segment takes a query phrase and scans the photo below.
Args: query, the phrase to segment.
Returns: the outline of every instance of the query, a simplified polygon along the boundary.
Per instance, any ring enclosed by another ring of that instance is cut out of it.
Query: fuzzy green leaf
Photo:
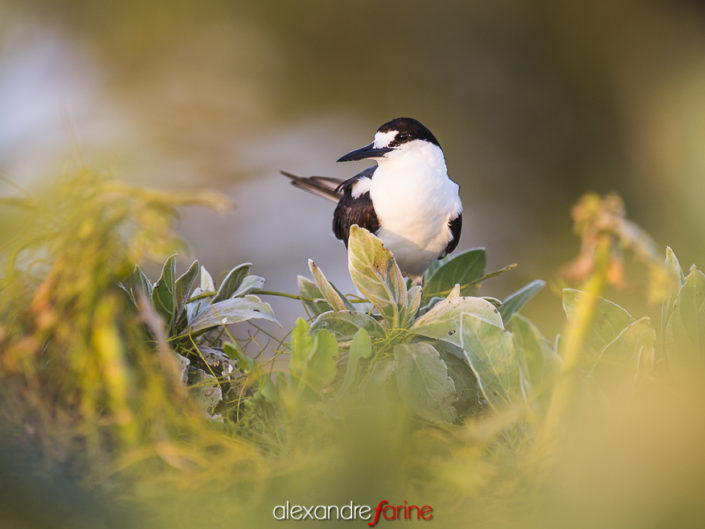
[[[522,393],[520,381],[519,366],[516,357],[510,333],[481,317],[466,313],[461,315],[461,333],[462,341],[461,346],[467,356],[467,360],[474,372],[484,397],[493,408],[500,408],[515,402]]]
[[[360,328],[353,336],[352,341],[348,355],[347,365],[342,386],[340,387],[339,394],[341,396],[349,392],[358,378],[358,369],[360,360],[370,358],[372,354],[372,342],[369,334],[364,328]]]
[[[511,318],[513,314],[517,312],[532,298],[545,286],[545,282],[541,280],[535,280],[527,285],[506,297],[499,309],[503,321],[508,322]]]
[[[338,352],[337,342],[332,334],[326,330],[322,330],[312,335],[308,334],[308,325],[303,319],[299,318],[292,335],[291,374],[298,379],[299,387],[307,389],[317,394],[328,384],[333,380],[336,374],[336,359]]]
[[[214,295],[216,292],[215,285],[211,275],[204,266],[201,266],[200,284],[200,288],[203,293],[208,293],[212,292]]]
[[[456,419],[457,413],[453,405],[456,399],[455,387],[453,381],[448,374],[447,366],[442,360],[437,350],[428,343],[419,342],[408,344],[397,344],[393,349],[396,371],[395,370],[397,388],[402,399],[420,416],[430,421],[451,423]]]
[[[310,355],[307,360],[307,367],[305,379],[306,386],[318,391],[333,380],[336,374],[336,360],[338,353],[338,349],[337,342],[332,334],[327,331],[323,330],[314,334],[313,346]]]
[[[591,377],[609,388],[623,386],[623,381],[630,382],[636,381],[638,377],[650,374],[654,368],[655,360],[655,350],[656,334],[647,316],[633,322],[623,329],[602,351],[591,372]]]
[[[262,301],[255,296],[249,295],[242,298],[233,298],[214,303],[205,308],[202,312],[196,319],[191,326],[191,332],[195,333],[201,331],[217,326],[233,324],[252,319],[264,319],[279,324],[275,317],[270,305]]]
[[[522,381],[522,388],[527,396],[532,393],[539,392],[545,404],[548,393],[548,389],[554,380],[560,360],[551,344],[530,321],[516,312],[512,318],[512,336],[517,357],[520,362]]]
[[[236,290],[231,296],[233,298],[237,297],[241,297],[246,295],[252,292],[262,288],[265,282],[265,279],[259,276],[253,275],[247,275]]]
[[[352,225],[348,243],[348,259],[351,278],[361,293],[369,299],[386,320],[398,326],[400,309],[406,305],[407,299],[407,293],[404,279],[390,252],[385,248],[380,240],[365,229]]]
[[[436,296],[445,296],[456,284],[461,285],[461,295],[467,296],[477,294],[477,286],[468,284],[482,279],[485,273],[486,261],[486,254],[484,248],[474,248],[457,255],[443,263],[430,274],[424,285],[424,300]]]
[[[348,311],[331,311],[318,316],[311,326],[312,332],[325,329],[333,333],[336,338],[339,342],[350,340],[360,329],[365,329],[372,336],[376,338],[380,338],[384,336],[385,332],[383,328],[376,319],[369,315],[364,313]]]
[[[160,277],[156,283],[153,290],[153,304],[156,310],[164,319],[168,327],[170,327],[174,317],[175,305],[175,263],[176,255],[172,255],[164,263]]]
[[[604,298],[598,298],[593,319],[589,327],[585,340],[585,349],[593,358],[625,328],[633,319],[627,311],[615,303]],[[563,306],[569,323],[573,320],[578,302],[583,293],[574,289],[563,289]]]
[[[320,292],[331,307],[335,310],[344,310],[355,311],[354,307],[340,291],[331,283],[330,283],[321,270],[315,263],[315,262],[309,259],[308,265]]]
[[[304,372],[307,357],[312,348],[313,339],[309,332],[309,324],[302,318],[298,318],[295,326],[292,331],[291,346],[291,352],[290,369],[292,374],[299,375]]]
[[[314,317],[326,312],[333,311],[332,307],[323,299],[323,296],[316,284],[303,276],[298,276],[297,279],[300,296],[303,298],[303,303]]]
[[[662,303],[659,333],[660,344],[660,348],[663,353],[667,353],[666,349],[666,331],[667,325],[672,315],[677,298],[685,279],[681,266],[677,257],[671,248],[667,246],[666,249],[665,268],[668,275],[671,279],[674,290]]]
[[[133,304],[137,305],[140,291],[150,302],[152,299],[152,292],[153,288],[152,284],[139,265],[135,265],[135,268],[132,274],[127,278],[122,286],[127,293]]]
[[[687,365],[702,365],[705,360],[705,274],[696,268],[692,267],[674,301],[672,312],[666,324],[665,341],[669,364],[673,367],[687,369]]]
[[[236,361],[238,369],[242,370],[245,374],[256,370],[257,366],[257,361],[248,356],[236,343],[230,342],[226,342],[223,346],[224,353],[232,360]]]
[[[183,305],[186,300],[198,272],[198,262],[196,259],[190,266],[185,273],[180,276],[175,282],[175,307],[178,311]]]
[[[400,319],[400,327],[405,328],[409,327],[413,322],[419,311],[422,299],[422,291],[421,286],[416,285],[409,288],[407,292],[407,305],[401,308]]]
[[[223,280],[212,302],[216,302],[231,298],[236,292],[243,282],[249,271],[252,265],[251,263],[243,263],[230,270],[230,271]]]
[[[417,313],[420,307],[422,299],[422,290],[420,285],[416,285],[411,287],[408,291],[408,298],[407,307],[409,315],[412,317]]]
[[[447,342],[437,341],[433,345],[436,350],[440,353],[441,358],[447,367],[449,375],[453,381],[457,398],[454,406],[460,416],[466,416],[481,409],[481,404],[484,400],[474,373],[468,363],[464,353],[460,348]]]
[[[667,246],[666,249],[666,253],[665,266],[668,273],[674,277],[677,281],[679,285],[683,284],[685,280],[685,275],[677,257],[671,248]]]
[[[460,346],[462,342],[460,330],[461,324],[460,316],[464,313],[469,313],[479,317],[502,330],[503,324],[498,311],[494,305],[482,298],[474,297],[456,297],[459,289],[455,288],[447,298],[437,303],[434,307],[419,318],[409,330],[413,333],[418,335],[441,340]]]

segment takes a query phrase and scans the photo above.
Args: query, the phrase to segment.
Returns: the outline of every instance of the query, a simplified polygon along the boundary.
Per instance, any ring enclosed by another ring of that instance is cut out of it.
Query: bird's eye
[[[409,138],[410,137],[408,133],[401,133],[397,135],[396,139],[399,141],[407,141]]]

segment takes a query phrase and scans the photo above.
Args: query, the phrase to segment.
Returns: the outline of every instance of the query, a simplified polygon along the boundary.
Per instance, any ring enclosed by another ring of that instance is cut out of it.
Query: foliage
[[[246,375],[243,369],[238,368],[237,359],[244,360],[245,356],[241,347],[228,331],[228,325],[255,320],[263,320],[278,324],[270,305],[251,293],[264,286],[264,278],[248,274],[252,264],[244,263],[232,269],[225,277],[217,290],[211,276],[204,266],[200,266],[200,282],[194,287],[199,268],[199,262],[195,260],[181,276],[176,277],[175,254],[165,261],[159,278],[153,285],[138,264],[132,274],[121,286],[135,308],[139,309],[141,303],[147,303],[162,318],[170,345],[182,366],[182,377],[191,387],[205,411],[212,415],[224,408],[224,402],[239,400],[243,389],[238,380]],[[251,365],[245,361],[243,367]]]
[[[561,294],[566,320],[560,336],[550,340],[520,310],[545,284],[536,280],[501,300],[478,296],[480,284],[511,267],[487,274],[484,249],[472,249],[434,264],[417,285],[404,280],[393,258],[375,236],[355,226],[351,231],[347,264],[359,294],[343,295],[310,260],[311,279],[299,277],[299,298],[307,314],[279,341],[260,325],[277,325],[271,306],[262,300],[264,279],[251,274],[249,262],[234,267],[218,285],[196,260],[179,276],[174,255],[167,257],[155,282],[134,264],[155,252],[168,256],[178,244],[170,232],[175,205],[183,199],[125,187],[91,171],[67,177],[58,191],[5,205],[18,209],[3,232],[0,325],[2,424],[11,432],[2,445],[41,456],[23,467],[38,483],[62,470],[80,490],[98,490],[109,501],[130,505],[130,526],[194,526],[238,520],[248,526],[270,526],[272,506],[287,501],[306,504],[378,503],[381,498],[432,503],[442,526],[466,526],[469,515],[478,527],[571,527],[598,508],[617,526],[645,527],[644,518],[628,509],[645,501],[658,520],[679,509],[687,521],[700,516],[699,486],[705,461],[682,456],[701,444],[705,321],[705,275],[694,266],[685,274],[670,248],[663,266],[642,258],[646,234],[632,229],[629,246],[613,232],[631,224],[597,215],[580,217],[584,262],[590,262],[576,288],[564,288]],[[662,305],[658,326],[645,314],[636,316],[603,296],[614,270],[614,258],[630,248],[647,267]],[[593,211],[609,210],[614,199],[591,198]],[[626,507],[606,499],[604,491],[631,501]],[[677,498],[664,493],[664,482],[680,491]],[[244,325],[253,333],[247,338],[235,338]],[[617,460],[627,477],[611,472]],[[268,336],[269,348],[252,337]]]
[[[344,377],[346,391],[353,385],[368,389],[369,384],[380,380],[377,373],[392,372],[398,397],[421,417],[434,422],[454,422],[457,418],[494,404],[511,377],[519,377],[519,367],[510,332],[505,329],[501,313],[509,318],[543,287],[543,282],[536,281],[508,297],[498,310],[492,302],[479,297],[463,296],[461,292],[474,292],[485,278],[485,250],[473,249],[438,264],[425,277],[421,285],[408,287],[391,254],[374,235],[361,228],[352,227],[349,241],[349,268],[354,283],[369,303],[357,310],[327,279],[313,261],[309,265],[315,282],[299,278],[302,298],[314,298],[306,304],[314,317],[311,329],[314,334],[326,331],[334,336],[342,349],[341,362],[345,362],[353,339],[362,331],[372,340],[372,353],[363,358],[359,355],[348,361]],[[483,349],[502,343],[502,368],[495,362],[497,354]],[[476,398],[458,400],[459,393]],[[423,296],[429,289],[433,295]]]
[[[135,261],[172,251],[181,245],[171,231],[178,204],[200,204],[222,209],[224,200],[212,194],[165,194],[125,186],[100,173],[86,169],[62,178],[57,187],[21,200],[21,207],[4,212],[8,220],[3,229],[0,310],[0,374],[2,410],[0,422],[10,433],[4,441],[11,445],[37,447],[29,468],[62,468],[72,478],[89,485],[98,483],[107,474],[124,468],[124,475],[151,476],[159,480],[169,479],[169,470],[206,471],[213,456],[234,468],[254,456],[252,448],[234,439],[226,439],[212,429],[181,381],[181,368],[167,340],[163,320],[145,303],[135,309],[117,285],[127,280]],[[162,308],[174,306],[168,292],[183,296],[183,282],[174,281],[172,260],[154,287],[142,276],[136,277]]]

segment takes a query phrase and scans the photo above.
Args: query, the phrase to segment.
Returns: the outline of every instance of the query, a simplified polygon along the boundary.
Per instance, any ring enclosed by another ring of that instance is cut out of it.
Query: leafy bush
[[[579,287],[561,291],[566,323],[560,335],[550,341],[519,311],[545,284],[537,280],[502,300],[478,296],[478,285],[509,268],[486,274],[484,249],[473,249],[436,263],[417,286],[405,280],[389,252],[374,235],[354,226],[349,243],[349,271],[359,294],[343,295],[311,260],[311,279],[299,277],[299,297],[306,314],[270,351],[234,337],[232,326],[246,326],[266,334],[260,323],[277,324],[262,284],[247,262],[232,269],[218,286],[197,261],[177,276],[175,256],[167,257],[158,280],[152,282],[135,262],[169,254],[179,245],[170,230],[175,208],[187,198],[129,188],[92,171],[82,171],[43,196],[5,201],[0,308],[0,373],[4,453],[25,454],[19,475],[52,488],[52,476],[65,474],[90,504],[100,501],[86,492],[95,489],[109,503],[71,514],[66,527],[95,525],[115,502],[130,507],[129,526],[164,527],[234,523],[259,527],[272,525],[272,507],[287,500],[304,504],[378,503],[380,499],[419,501],[435,506],[435,520],[444,526],[509,527],[589,526],[636,527],[702,520],[700,496],[705,460],[699,455],[705,429],[702,417],[705,346],[705,275],[693,266],[686,274],[669,248],[664,265],[647,235],[627,220],[618,198],[587,195],[573,210],[582,253],[566,272]],[[646,289],[652,302],[661,302],[660,321],[632,313],[603,297],[607,286],[625,284],[624,259],[628,251],[648,270]],[[220,206],[211,194],[188,199]]]

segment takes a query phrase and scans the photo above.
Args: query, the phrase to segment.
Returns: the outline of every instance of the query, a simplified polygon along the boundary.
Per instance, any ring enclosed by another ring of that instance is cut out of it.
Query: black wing
[[[366,229],[372,233],[376,233],[379,229],[379,222],[368,191],[354,198],[352,194],[355,184],[362,179],[370,179],[378,166],[374,166],[367,169],[340,184],[336,191],[342,194],[334,213],[333,224],[333,231],[336,237],[344,242],[347,248],[350,227],[355,224]]]
[[[338,191],[342,184],[342,180],[334,178],[317,176],[307,177],[301,177],[285,171],[280,171],[281,174],[289,178],[294,186],[335,202],[340,199],[340,192]]]
[[[452,220],[450,220],[449,225],[451,231],[452,237],[445,249],[443,253],[439,257],[439,259],[444,257],[453,251],[457,247],[460,237],[462,225],[462,214],[460,214]]]

